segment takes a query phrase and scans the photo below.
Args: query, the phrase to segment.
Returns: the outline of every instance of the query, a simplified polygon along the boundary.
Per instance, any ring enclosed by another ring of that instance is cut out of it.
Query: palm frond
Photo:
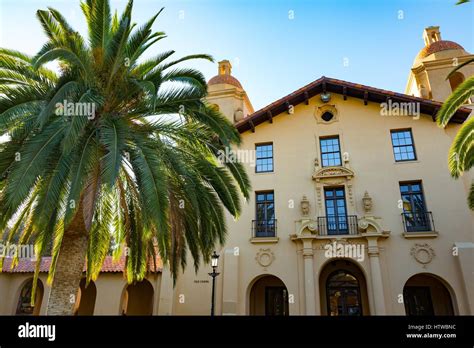
[[[436,117],[438,125],[442,127],[445,127],[451,118],[458,109],[473,95],[474,91],[474,75],[459,85],[456,89],[446,100],[438,112]]]

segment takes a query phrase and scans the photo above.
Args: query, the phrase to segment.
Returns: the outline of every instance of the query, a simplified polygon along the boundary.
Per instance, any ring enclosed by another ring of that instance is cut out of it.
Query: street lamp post
[[[217,267],[218,265],[218,261],[219,255],[214,251],[211,257],[211,260],[212,272],[208,274],[212,277],[212,289],[211,308],[211,316],[214,316],[215,311],[214,307],[215,299],[215,278],[221,273],[216,272]]]

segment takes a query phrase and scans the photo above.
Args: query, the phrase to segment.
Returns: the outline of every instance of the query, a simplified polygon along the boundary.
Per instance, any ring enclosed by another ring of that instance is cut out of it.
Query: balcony
[[[347,215],[345,216],[330,216],[318,217],[317,220],[319,234],[320,236],[337,235],[358,235],[358,221],[356,215]]]
[[[432,212],[405,212],[401,214],[402,216],[403,224],[405,233],[414,232],[434,232],[435,230],[434,221],[432,216]]]
[[[252,238],[276,238],[277,236],[277,219],[272,219],[268,220],[252,220]]]

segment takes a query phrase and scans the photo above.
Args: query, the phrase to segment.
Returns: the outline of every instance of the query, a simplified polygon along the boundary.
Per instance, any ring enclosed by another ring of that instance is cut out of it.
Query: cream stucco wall
[[[274,173],[256,174],[254,167],[247,166],[254,191],[274,190],[276,217],[278,221],[278,243],[251,243],[251,222],[255,217],[254,193],[245,205],[239,221],[228,219],[229,237],[221,253],[220,270],[223,274],[218,277],[216,309],[222,313],[223,297],[229,309],[229,298],[222,288],[231,289],[235,303],[235,314],[248,314],[249,286],[255,278],[269,273],[280,278],[294,297],[294,302],[290,304],[290,314],[305,314],[305,278],[301,248],[289,236],[296,233],[301,217],[299,202],[304,194],[310,200],[312,220],[326,214],[318,207],[315,183],[312,179],[315,158],[319,158],[319,136],[340,135],[341,153],[349,153],[349,162],[345,165],[355,173],[352,184],[353,206],[348,202],[348,213],[363,216],[362,198],[366,189],[374,201],[373,215],[382,218],[383,229],[391,232],[389,237],[379,239],[383,294],[374,293],[368,254],[359,265],[366,276],[370,313],[374,314],[375,301],[382,299],[387,314],[405,314],[404,304],[397,302],[406,281],[414,274],[431,273],[442,279],[452,294],[456,314],[472,313],[465,285],[458,258],[453,255],[452,248],[456,242],[473,242],[473,215],[466,205],[467,188],[463,180],[454,180],[450,177],[446,160],[449,147],[460,125],[449,125],[446,130],[438,128],[429,115],[423,115],[418,120],[409,117],[381,116],[379,104],[369,102],[366,107],[361,99],[350,98],[346,101],[339,95],[333,95],[330,104],[337,108],[339,121],[328,124],[317,123],[314,116],[315,108],[322,105],[318,96],[311,99],[309,105],[300,104],[295,107],[294,114],[282,114],[273,118],[273,124],[265,123],[256,127],[256,132],[244,132],[241,149],[254,150],[256,143],[273,142],[274,154]],[[422,180],[427,209],[432,212],[437,234],[434,238],[405,238],[398,202],[400,198],[399,181]],[[209,314],[210,284],[198,282],[210,279],[205,268],[196,275],[188,269],[179,280],[175,292],[185,296],[186,300],[177,307],[176,314]],[[395,163],[389,130],[405,128],[412,130],[417,156],[417,161]],[[315,313],[320,314],[318,281],[322,266],[328,261],[322,248],[329,240],[312,241],[314,278]],[[424,267],[409,254],[415,243],[427,243],[436,252],[432,262]],[[265,269],[254,259],[261,248],[272,250],[275,260]],[[237,249],[238,254],[233,262],[238,264],[228,269],[227,265],[229,257]],[[356,241],[367,245],[367,238],[359,237]]]

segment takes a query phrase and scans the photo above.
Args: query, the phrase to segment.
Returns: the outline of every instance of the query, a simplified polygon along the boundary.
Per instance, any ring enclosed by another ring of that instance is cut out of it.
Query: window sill
[[[259,175],[264,175],[273,174],[276,172],[272,171],[267,171],[269,172],[254,172],[254,174]]]
[[[409,160],[405,161],[394,161],[394,164],[405,164],[414,163],[418,163],[421,161],[417,160]]]
[[[417,238],[434,238],[438,237],[439,233],[436,231],[422,231],[418,232],[404,232],[403,234],[404,238],[408,239]]]
[[[253,237],[249,240],[251,244],[267,243],[278,243],[279,239],[279,237]]]

